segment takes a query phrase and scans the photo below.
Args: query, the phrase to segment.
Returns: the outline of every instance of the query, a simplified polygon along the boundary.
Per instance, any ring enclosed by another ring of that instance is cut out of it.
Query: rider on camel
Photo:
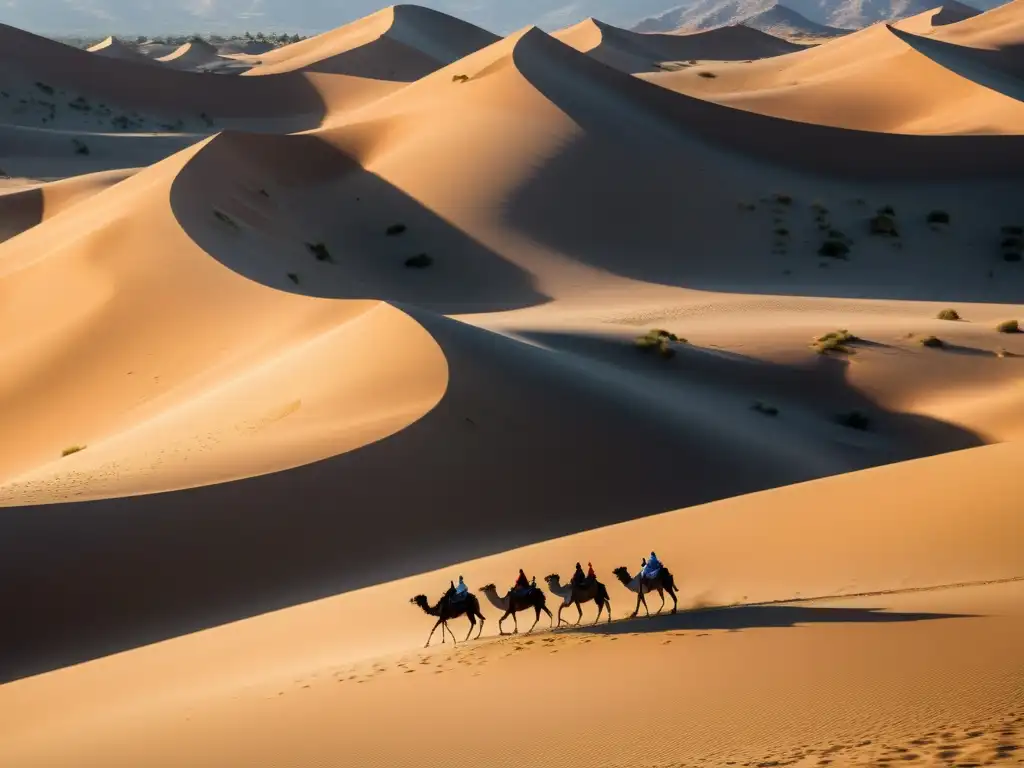
[[[519,569],[519,573],[514,586],[514,589],[526,590],[530,588],[530,583],[522,569]]]
[[[591,582],[596,581],[596,575],[593,568],[592,563],[588,562],[588,570],[586,575],[586,579]]]
[[[468,588],[464,582],[462,574],[461,576],[460,574],[458,583],[455,587],[455,595],[458,599],[464,596],[468,593]]]
[[[654,552],[652,550],[650,557],[646,562],[641,572],[642,578],[648,579],[653,577],[662,567],[661,563]]]
[[[577,562],[575,571],[571,580],[571,584],[574,586],[581,586],[584,584],[586,577],[579,562]]]

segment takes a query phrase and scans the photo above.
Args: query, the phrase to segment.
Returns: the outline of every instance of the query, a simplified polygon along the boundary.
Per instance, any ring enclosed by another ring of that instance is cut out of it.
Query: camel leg
[[[448,633],[452,636],[453,644],[457,644],[456,638],[453,631],[451,630],[446,621],[442,624],[443,631],[446,629]]]
[[[499,634],[502,635],[509,634],[504,632],[501,625],[503,621],[511,615],[515,622],[515,614],[510,611],[506,611],[506,612],[503,616],[499,618],[498,622],[499,628]]]
[[[606,600],[607,612],[607,620],[610,624],[612,620],[612,609],[610,599]]]
[[[576,601],[575,604],[577,608],[579,615],[578,619],[575,625],[579,625],[582,619],[583,615],[582,609],[579,601]]]
[[[513,634],[518,634],[518,626],[517,624],[516,613],[514,612],[511,613],[514,623],[514,629]]]
[[[664,592],[662,588],[658,588],[658,593],[661,600],[661,605],[655,615],[660,615],[664,608],[665,602]]]
[[[636,617],[638,614],[639,608],[642,602],[645,609],[647,615],[649,616],[649,609],[647,605],[643,590],[643,585],[641,584],[638,590],[638,598],[637,602],[636,607],[631,617]]]
[[[478,631],[477,638],[475,639],[479,639],[482,633],[484,626],[485,619],[482,614],[478,614],[480,621],[480,627]]]
[[[548,615],[549,619],[549,628],[553,628],[554,624],[554,620],[553,616],[551,612],[547,607],[543,605],[539,607]],[[538,614],[538,621],[539,619],[539,612]]]
[[[601,614],[603,610],[604,606],[604,601],[599,599],[598,598],[597,603],[598,612],[597,610],[597,616],[595,620],[595,626],[599,622]]]
[[[676,597],[674,588],[669,588],[667,591],[673,601],[673,607],[671,610],[671,614],[676,614],[678,606],[677,598]]]
[[[535,606],[535,612],[536,616],[534,624],[531,627],[527,632],[527,634],[531,633],[536,625],[539,621],[539,618],[541,610],[541,606]]]
[[[559,627],[564,620],[561,617],[562,610],[566,605],[563,603],[559,605],[557,620]],[[567,621],[564,623],[568,623]]]
[[[437,627],[442,623],[442,619],[438,619],[431,631],[429,637],[428,635],[428,640],[424,647],[428,647],[433,634]]]
[[[468,641],[471,637],[472,631],[475,626],[476,622],[474,615],[471,613],[466,613],[468,620],[469,618],[470,625],[464,642]]]

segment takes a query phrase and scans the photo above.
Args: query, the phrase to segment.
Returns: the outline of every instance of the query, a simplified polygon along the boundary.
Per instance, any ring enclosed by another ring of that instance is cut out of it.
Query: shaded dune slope
[[[651,82],[750,111],[824,125],[844,126],[870,131],[925,134],[952,133],[991,133],[1016,134],[1024,132],[1024,108],[1016,97],[1020,86],[1010,87],[1001,79],[1002,86],[993,91],[987,65],[970,65],[980,52],[961,47],[944,46],[950,55],[943,59],[926,50],[943,45],[930,38],[917,38],[894,28],[878,25],[805,51],[728,70],[718,70],[715,80],[705,80],[687,71],[644,76]]]
[[[269,52],[259,57],[260,64],[245,74],[252,76],[301,71],[351,75],[384,80],[412,81],[496,41],[498,36],[443,13],[413,5],[396,5],[334,30]]]
[[[604,64],[628,73],[660,71],[659,63],[689,60],[743,60],[764,58],[800,50],[798,46],[744,25],[697,32],[674,34],[643,34],[620,29],[594,19],[588,19],[578,24],[552,34],[556,39]]]

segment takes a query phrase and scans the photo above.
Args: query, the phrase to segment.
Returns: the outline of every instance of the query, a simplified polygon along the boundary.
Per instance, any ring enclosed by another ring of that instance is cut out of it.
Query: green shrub
[[[825,354],[831,351],[834,351],[848,354],[853,352],[848,345],[860,341],[860,339],[845,329],[827,333],[814,339],[811,346],[820,354]]]
[[[325,261],[329,262],[332,261],[331,256],[325,244],[321,242],[315,243],[306,243],[307,248],[308,248],[318,261]]]
[[[680,343],[686,343],[686,340],[670,332],[660,329],[653,329],[642,336],[637,337],[634,342],[637,347],[642,350],[657,351],[664,358],[670,358],[675,355],[675,350],[669,345],[673,342]]]
[[[837,414],[835,418],[836,422],[841,425],[849,428],[864,431],[868,430],[870,426],[870,420],[868,416],[860,411],[855,410],[853,411]]]
[[[959,321],[961,318],[956,310],[951,308],[947,308],[940,311],[937,315],[937,319],[952,321]]]
[[[1021,332],[1018,320],[1008,320],[1000,322],[996,327],[996,330],[1001,333],[1017,333]]]
[[[427,254],[422,253],[404,260],[405,266],[412,268],[423,268],[431,266],[433,263],[433,258]]]
[[[846,242],[838,239],[829,239],[824,241],[817,251],[819,255],[832,258],[842,259],[846,259],[850,251],[850,249]]]
[[[891,214],[879,213],[869,221],[871,233],[885,236],[898,237],[898,232],[895,220]]]

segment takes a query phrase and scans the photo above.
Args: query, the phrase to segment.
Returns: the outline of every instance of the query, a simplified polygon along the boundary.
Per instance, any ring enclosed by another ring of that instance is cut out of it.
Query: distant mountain
[[[834,30],[857,29],[882,21],[892,21],[916,15],[940,6],[940,0],[787,0],[785,7],[778,4],[773,0],[696,0],[647,17],[630,28],[635,32],[665,32],[683,29],[695,30],[748,22],[762,31],[771,31],[762,25],[766,17],[769,24],[778,24],[780,29],[792,23],[798,28],[809,23]],[[1003,3],[991,0],[973,3],[981,10],[988,10]]]
[[[742,24],[782,39],[793,40],[830,38],[847,34],[849,30],[829,26],[816,23],[784,5],[774,5],[773,7],[742,20]]]

